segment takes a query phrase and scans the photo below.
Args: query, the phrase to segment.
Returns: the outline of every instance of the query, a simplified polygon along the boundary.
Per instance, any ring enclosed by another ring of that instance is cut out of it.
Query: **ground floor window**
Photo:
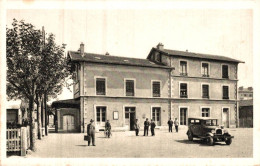
[[[99,107],[96,107],[96,121],[97,125],[101,125],[104,126],[105,125],[106,117],[106,107],[101,106],[97,106]]]
[[[161,119],[160,121],[161,117],[161,108],[159,107],[153,107],[152,110],[152,118],[157,126],[160,126],[161,124]]]
[[[202,108],[202,117],[210,117],[210,109],[208,108]]]
[[[187,108],[180,108],[180,121],[179,119],[180,125],[187,125]]]

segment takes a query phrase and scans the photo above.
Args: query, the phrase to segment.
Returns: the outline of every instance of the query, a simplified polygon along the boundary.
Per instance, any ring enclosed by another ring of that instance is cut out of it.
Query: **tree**
[[[61,92],[62,87],[65,85],[65,79],[69,76],[68,67],[66,60],[64,56],[64,46],[59,46],[55,44],[55,38],[53,34],[49,35],[46,41],[41,30],[37,30],[32,24],[26,23],[22,20],[18,22],[15,18],[12,24],[12,28],[7,28],[6,34],[7,66],[7,95],[11,98],[24,98],[28,100],[29,104],[29,120],[31,139],[30,137],[31,148],[34,152],[35,148],[35,138],[33,133],[34,125],[33,113],[34,109],[34,103],[39,104],[39,100],[37,99],[42,98],[44,93],[49,94],[56,95]]]

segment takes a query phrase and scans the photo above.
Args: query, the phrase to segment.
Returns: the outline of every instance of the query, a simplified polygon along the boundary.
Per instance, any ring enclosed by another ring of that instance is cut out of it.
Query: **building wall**
[[[135,93],[135,97],[152,97],[152,87],[151,80],[161,80],[161,97],[168,97],[168,92],[169,88],[168,84],[169,76],[168,70],[164,69],[152,68],[139,67],[133,66],[111,65],[96,64],[84,63],[84,82],[82,86],[82,90],[85,93],[81,93],[81,96],[96,96],[95,83],[95,77],[106,77],[106,96],[121,97],[125,97],[125,84],[124,79],[129,78],[135,79],[135,84],[136,88]]]
[[[152,107],[160,107],[161,109],[161,126],[156,126],[159,127],[165,127],[167,126],[168,116],[169,107],[168,100],[158,99],[134,99],[118,98],[114,98],[88,97],[84,97],[84,104],[86,107],[85,111],[86,115],[86,119],[87,125],[90,121],[90,119],[94,119],[96,123],[95,107],[98,106],[105,106],[107,110],[106,114],[107,118],[106,119],[110,121],[113,130],[115,129],[130,130],[129,126],[126,125],[125,118],[125,111],[124,107],[135,107],[136,109],[136,117],[139,121],[141,129],[143,128],[143,123],[147,117],[149,120],[152,118],[151,111]],[[114,111],[118,111],[119,115],[119,119],[114,121],[113,117],[113,113]],[[97,130],[98,130],[98,126],[96,125]],[[86,129],[85,127],[85,131],[86,133]],[[105,127],[100,127],[103,128]]]
[[[58,128],[59,130],[63,130],[63,116],[66,115],[70,115],[74,116],[74,121],[75,131],[80,131],[80,122],[79,124],[80,120],[79,109],[73,108],[62,108],[57,110],[58,112]]]
[[[239,107],[239,127],[244,128],[248,128],[246,127],[252,128],[253,126],[253,107],[252,105],[250,106],[243,106]]]
[[[235,108],[235,104],[234,102],[222,101],[201,101],[197,100],[193,101],[187,100],[175,100],[174,102],[173,100],[171,104],[172,108],[172,117],[180,119],[180,108],[183,107],[187,107],[188,113],[188,117],[202,117],[202,113],[201,111],[202,107],[206,107],[210,108],[210,117],[213,118],[217,118],[218,120],[218,124],[222,125],[222,109],[225,108],[229,108],[229,119],[230,119],[229,123],[229,127],[236,127],[235,118],[236,118],[235,111],[234,106]]]

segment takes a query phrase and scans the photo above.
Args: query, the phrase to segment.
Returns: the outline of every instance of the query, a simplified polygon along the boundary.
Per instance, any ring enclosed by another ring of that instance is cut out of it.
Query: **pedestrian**
[[[171,117],[168,122],[169,130],[169,132],[172,132],[173,120],[172,122]]]
[[[146,121],[144,123],[144,136],[147,135],[148,137],[148,134],[150,123],[148,120],[148,118],[146,118]]]
[[[178,129],[179,123],[177,118],[176,117],[174,123],[176,132],[178,133]]]
[[[91,145],[96,146],[95,143],[95,126],[93,124],[94,120],[91,119],[90,122],[90,124],[88,124],[87,129],[87,134],[89,137],[88,146],[90,146],[91,141],[92,143],[93,144]]]
[[[154,130],[156,126],[155,122],[151,119],[151,133],[153,137],[155,134]]]
[[[105,124],[105,131],[108,137],[109,138],[110,138],[111,132],[111,125],[108,119],[107,122]]]
[[[136,136],[139,136],[139,132],[140,126],[137,118],[135,121],[134,127],[135,129]]]

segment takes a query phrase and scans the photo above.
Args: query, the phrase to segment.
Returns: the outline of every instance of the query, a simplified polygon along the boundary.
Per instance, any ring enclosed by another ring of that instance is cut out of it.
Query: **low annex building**
[[[147,59],[126,58],[124,57],[88,53],[84,52],[84,44],[80,44],[80,51],[68,51],[68,59],[71,64],[71,71],[73,74],[74,87],[73,88],[74,100],[79,102],[78,115],[70,112],[68,107],[64,113],[60,106],[59,120],[60,118],[59,126],[64,125],[60,120],[69,115],[74,118],[74,126],[81,132],[86,132],[86,127],[90,120],[93,119],[97,130],[104,130],[105,120],[110,120],[113,130],[133,130],[134,120],[138,118],[141,128],[146,118],[154,120],[158,128],[163,128],[167,127],[167,122],[169,118],[178,118],[181,125],[187,125],[187,118],[191,116],[204,117],[211,117],[218,118],[220,123],[228,127],[236,127],[238,122],[237,111],[237,68],[240,61],[226,57],[177,51],[164,49],[160,42],[157,47],[151,49]],[[64,108],[69,106],[62,106]]]

